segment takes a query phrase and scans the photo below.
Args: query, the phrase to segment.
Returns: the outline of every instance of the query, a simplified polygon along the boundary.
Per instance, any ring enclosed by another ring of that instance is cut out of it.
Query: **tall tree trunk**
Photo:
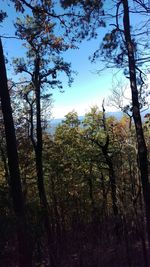
[[[102,190],[103,200],[102,209],[102,213],[104,218],[107,218],[108,214],[107,207],[107,191],[105,187],[105,185],[104,176],[102,172],[101,171],[101,175],[100,179]]]
[[[144,137],[141,118],[140,111],[140,106],[139,102],[137,85],[136,70],[135,60],[134,53],[134,45],[131,38],[130,25],[129,11],[128,0],[122,0],[123,7],[124,11],[123,23],[124,27],[124,32],[126,44],[126,46],[128,54],[128,62],[130,77],[130,84],[132,97],[133,113],[133,117],[135,125],[137,141],[138,146],[138,150],[139,166],[142,184],[143,194],[145,206],[145,210],[147,222],[147,228],[149,244],[150,246],[150,186],[148,178],[148,164],[147,153],[147,149]]]
[[[109,146],[110,138],[109,140],[109,135],[107,130],[106,121],[105,110],[104,103],[104,99],[102,103],[103,116],[102,118],[104,130],[106,135],[106,140],[105,145],[101,146],[103,155],[104,155],[106,162],[109,168],[109,178],[111,187],[111,191],[112,205],[114,215],[117,216],[118,214],[117,198],[116,193],[116,178],[113,163],[112,158],[113,157],[109,156],[109,149],[108,151]]]
[[[13,206],[16,217],[17,229],[18,240],[19,250],[19,261],[20,267],[28,267],[32,266],[31,251],[27,238],[27,228],[25,214],[25,210],[22,191],[20,175],[18,159],[17,147],[16,140],[15,131],[12,113],[10,98],[7,82],[7,77],[3,52],[2,43],[0,39],[0,92],[1,104],[4,121],[5,130],[6,142],[8,161],[10,184],[11,194],[13,202]]]
[[[37,179],[39,195],[41,207],[43,211],[45,228],[47,233],[48,244],[49,248],[49,253],[50,267],[56,267],[56,264],[54,258],[54,252],[52,244],[52,237],[50,221],[49,216],[49,208],[48,204],[44,185],[43,172],[43,165],[42,152],[43,146],[42,135],[41,114],[41,102],[40,83],[41,85],[40,78],[40,74],[39,69],[40,63],[40,59],[37,55],[37,57],[35,61],[35,76],[34,83],[35,87],[36,103],[36,145],[35,149],[36,165]]]
[[[92,161],[90,161],[89,172],[88,176],[87,177],[88,184],[89,188],[89,195],[91,203],[92,213],[92,219],[94,222],[95,218],[95,204],[93,190],[93,177],[92,173],[93,169],[93,165]]]
[[[9,185],[10,185],[9,170],[8,169],[7,158],[5,154],[5,152],[3,148],[1,142],[0,144],[0,150],[3,163],[4,167],[5,175],[5,180],[8,186]]]
[[[111,188],[112,207],[114,215],[117,216],[118,214],[117,198],[116,193],[116,180],[115,173],[112,160],[112,157],[110,156],[109,155],[108,147],[109,143],[109,136],[106,132],[107,136],[106,137],[106,142],[103,146],[98,140],[92,139],[93,142],[101,148],[103,155],[106,161],[107,166],[108,164],[109,172],[109,177]]]
[[[108,146],[102,146],[102,151],[105,158],[107,164],[109,168],[109,178],[111,187],[111,191],[112,205],[114,215],[117,216],[118,214],[117,198],[116,193],[116,180],[113,164],[111,157],[108,154]]]

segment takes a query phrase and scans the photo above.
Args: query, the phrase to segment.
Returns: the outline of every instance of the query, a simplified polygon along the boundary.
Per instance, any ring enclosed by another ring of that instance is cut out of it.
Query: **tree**
[[[4,121],[6,140],[7,150],[8,162],[10,182],[11,194],[13,202],[13,206],[16,217],[17,223],[17,232],[19,248],[19,262],[20,266],[32,266],[31,250],[30,245],[28,242],[27,233],[27,227],[25,214],[25,210],[22,191],[20,175],[18,159],[17,146],[16,141],[15,130],[13,121],[12,112],[9,93],[7,82],[5,63],[1,40],[0,42],[0,56],[1,60],[0,69],[0,92],[1,104]]]
[[[92,60],[94,61],[99,58],[103,58],[107,62],[106,66],[111,67],[124,68],[124,72],[127,78],[129,78],[130,85],[132,98],[132,108],[131,108],[136,131],[136,135],[138,147],[138,152],[139,166],[143,191],[144,200],[146,212],[147,222],[148,238],[150,244],[150,231],[149,227],[150,213],[150,187],[148,173],[148,167],[147,150],[144,136],[142,127],[142,123],[141,119],[140,110],[142,103],[140,102],[144,83],[143,72],[140,67],[144,63],[149,59],[149,56],[145,58],[142,49],[140,51],[141,45],[135,37],[143,35],[140,30],[134,34],[131,33],[131,29],[130,16],[131,12],[138,13],[138,11],[139,5],[142,10],[139,11],[141,15],[144,8],[144,15],[148,10],[147,5],[141,1],[133,1],[133,6],[131,5],[129,9],[129,3],[125,0],[121,0],[116,3],[115,7],[114,14],[107,14],[107,8],[103,7],[106,16],[113,19],[112,30],[104,36],[102,43],[100,47],[94,54]],[[82,14],[85,14],[84,4],[86,5],[86,3],[78,1],[73,1],[69,3],[66,1],[61,1],[65,7],[82,7]],[[94,1],[92,8],[90,6],[91,13],[96,12],[97,14],[100,7],[98,5],[99,1]],[[149,49],[149,44],[144,40],[145,47]],[[91,1],[87,2],[91,4]],[[113,22],[115,17],[115,23]]]
[[[90,127],[88,130],[88,128],[86,129],[87,133],[87,138],[93,142],[94,144],[100,148],[100,152],[102,152],[104,159],[104,160],[108,167],[109,173],[109,178],[111,187],[112,207],[115,216],[118,215],[117,199],[116,194],[116,181],[115,174],[112,157],[113,157],[113,153],[111,153],[110,148],[110,138],[106,124],[105,112],[104,105],[103,106],[103,112],[98,111],[98,107],[93,107],[91,111],[91,113],[87,114],[85,120],[84,124],[88,123]]]
[[[50,103],[52,88],[58,87],[62,90],[61,77],[58,72],[67,73],[71,79],[70,65],[64,62],[62,55],[76,40],[80,42],[85,37],[96,37],[96,28],[103,25],[104,13],[102,1],[81,0],[61,1],[45,1],[13,0],[16,6],[17,11],[21,11],[26,20],[18,19],[16,23],[17,37],[23,40],[26,51],[25,57],[15,60],[15,68],[22,80],[15,87],[15,103],[12,101],[13,118],[15,123],[19,160],[20,174],[24,196],[26,203],[29,227],[28,229],[33,238],[34,260],[47,256],[49,250],[50,265],[55,266],[62,265],[99,266],[100,257],[102,266],[114,265],[119,266],[125,264],[138,266],[140,258],[143,265],[142,248],[144,257],[146,254],[145,237],[143,218],[143,206],[140,188],[138,167],[137,160],[137,149],[135,129],[132,124],[129,130],[129,120],[125,116],[119,121],[113,117],[105,118],[105,109],[102,113],[94,106],[86,116],[83,122],[79,120],[77,113],[73,111],[67,114],[64,121],[58,127],[53,137],[44,126],[45,100],[47,105]],[[109,60],[111,65],[125,68],[125,75],[130,79],[130,73],[128,69],[128,49],[125,38],[122,20],[123,10],[123,0],[117,7],[118,27],[111,25],[112,31],[105,36],[101,48],[105,61]],[[0,207],[3,214],[7,213],[7,207],[4,203],[6,191],[2,182],[6,173],[7,179],[10,174],[7,170],[7,162],[3,145],[0,138],[0,173],[3,177],[0,181],[0,192],[4,192]],[[141,97],[143,89],[143,75],[140,70],[136,69],[139,107],[143,105],[144,101]],[[144,125],[147,147],[149,147],[149,118],[147,114],[147,120]],[[134,38],[133,42],[136,67],[142,67],[137,64],[139,58],[138,51],[138,46]],[[133,109],[132,105],[126,108],[132,113]],[[14,94],[10,90],[11,100],[14,100]],[[116,226],[118,235],[114,234],[114,225]],[[111,17],[116,18],[116,14],[112,12]],[[101,252],[106,256],[101,258]],[[134,3],[143,3],[138,0]],[[60,28],[59,35],[55,36]],[[24,13],[26,7],[30,8]],[[148,265],[145,259],[145,267]],[[70,39],[70,43],[65,42]],[[136,254],[136,258],[131,256]],[[61,3],[64,10],[60,7]],[[110,2],[114,5],[114,1]],[[95,57],[99,54],[95,53]]]
[[[124,30],[124,34],[126,43],[126,47],[128,55],[128,63],[130,78],[130,85],[132,96],[132,101],[133,117],[135,125],[136,133],[138,148],[139,168],[140,168],[141,177],[143,192],[144,199],[146,212],[147,226],[148,235],[149,243],[150,245],[150,228],[149,224],[150,220],[150,188],[149,179],[148,168],[147,149],[143,131],[141,118],[140,113],[140,107],[138,91],[137,85],[136,66],[134,54],[135,53],[134,51],[135,47],[133,41],[131,37],[130,26],[129,10],[128,1],[122,1],[124,14],[123,20]]]
[[[25,73],[29,77],[30,81],[26,86],[23,94],[30,106],[31,138],[35,152],[36,169],[37,175],[37,180],[39,195],[41,206],[44,211],[44,216],[45,226],[47,230],[49,247],[51,262],[52,266],[55,266],[55,263],[52,251],[52,236],[50,227],[49,214],[49,207],[45,190],[44,182],[43,165],[43,149],[42,126],[41,101],[42,99],[52,95],[51,94],[47,95],[44,93],[46,86],[53,88],[58,87],[61,91],[62,87],[61,81],[57,78],[58,72],[63,72],[67,74],[69,78],[69,82],[71,82],[71,77],[70,64],[64,62],[63,58],[58,55],[62,52],[67,50],[69,46],[65,44],[63,38],[55,36],[54,31],[55,24],[50,22],[47,25],[47,31],[43,26],[43,22],[45,18],[45,14],[40,16],[36,13],[34,13],[33,17],[27,15],[25,21],[18,20],[15,25],[17,30],[17,34],[21,39],[25,38],[27,42],[26,45],[27,51],[27,59],[28,63],[25,62],[24,59],[17,59],[14,61],[16,65],[16,73]],[[32,103],[29,103],[29,93],[36,100]],[[35,115],[36,132],[34,132],[33,111]],[[33,109],[34,106],[35,112]]]

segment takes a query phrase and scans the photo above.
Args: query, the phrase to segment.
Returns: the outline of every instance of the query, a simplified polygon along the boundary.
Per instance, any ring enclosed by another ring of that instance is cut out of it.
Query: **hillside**
[[[51,134],[53,135],[55,132],[55,131],[59,124],[63,123],[61,122],[66,118],[55,118],[57,119],[53,119],[48,122],[48,124],[47,131]],[[117,120],[119,120],[123,117],[124,113],[120,111],[115,111],[117,112],[108,112],[106,113],[106,117],[114,116]],[[150,113],[150,109],[148,109],[142,112],[141,113],[142,120],[144,120],[144,118],[145,114]],[[80,121],[82,122],[84,120],[84,116],[79,116]]]

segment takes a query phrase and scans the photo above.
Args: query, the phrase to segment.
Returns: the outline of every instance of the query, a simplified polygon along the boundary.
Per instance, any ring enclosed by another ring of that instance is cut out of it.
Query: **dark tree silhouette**
[[[20,267],[32,266],[31,254],[31,250],[27,233],[27,227],[25,214],[25,210],[22,191],[20,175],[18,157],[16,140],[14,124],[13,120],[12,111],[9,92],[7,82],[7,77],[5,65],[5,61],[3,53],[2,43],[0,39],[0,92],[1,106],[3,115],[5,131],[7,151],[9,172],[11,194],[13,202],[13,206],[16,217],[17,234],[18,238],[19,250],[19,259]]]

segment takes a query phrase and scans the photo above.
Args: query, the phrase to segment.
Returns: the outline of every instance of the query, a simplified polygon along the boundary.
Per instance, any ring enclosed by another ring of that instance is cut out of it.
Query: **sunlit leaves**
[[[71,112],[69,112],[65,117],[65,121],[64,119],[63,123],[71,127],[78,127],[80,124],[80,120],[79,120],[77,112],[73,111]]]

